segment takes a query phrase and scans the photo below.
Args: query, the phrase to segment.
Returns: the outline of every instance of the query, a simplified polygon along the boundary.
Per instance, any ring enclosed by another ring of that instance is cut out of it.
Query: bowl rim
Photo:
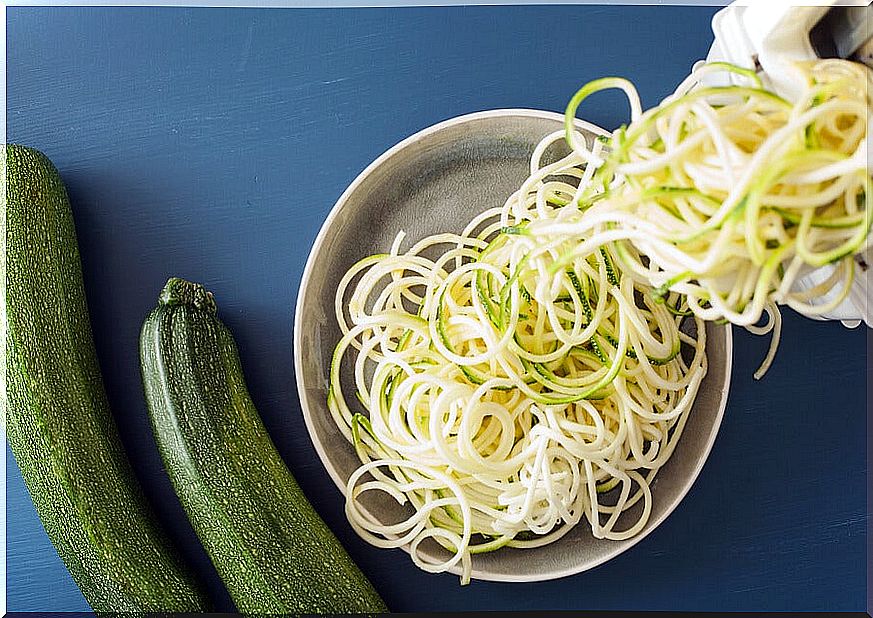
[[[321,249],[328,231],[345,207],[349,199],[363,182],[389,159],[413,144],[452,126],[482,119],[513,116],[557,120],[563,124],[565,115],[557,112],[524,108],[502,108],[464,114],[441,121],[415,132],[384,151],[357,175],[339,197],[323,222],[309,251],[296,297],[293,342],[293,358],[298,399],[309,438],[323,466],[345,500],[347,482],[334,466],[322,442],[318,439],[312,413],[307,401],[302,371],[296,369],[303,365],[302,350],[302,301],[307,291],[315,264],[314,256]],[[528,582],[547,581],[570,576],[595,568],[633,547],[651,533],[675,510],[692,488],[710,455],[721,426],[729,395],[732,371],[733,342],[731,325],[724,325],[725,340],[725,361],[724,382],[720,395],[718,409],[701,455],[683,487],[659,517],[651,519],[640,533],[622,542],[616,543],[616,547],[594,561],[546,573],[512,575],[484,572],[474,567],[471,577],[481,581],[510,582]],[[610,136],[609,132],[584,120],[576,119],[576,126],[599,135]],[[460,575],[462,566],[456,564],[445,572]],[[407,554],[410,550],[408,544],[401,547]]]

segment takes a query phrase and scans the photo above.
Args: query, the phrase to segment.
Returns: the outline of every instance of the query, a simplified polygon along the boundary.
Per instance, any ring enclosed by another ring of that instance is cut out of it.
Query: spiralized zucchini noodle
[[[545,226],[543,234],[556,241],[575,236],[610,245],[627,275],[655,286],[659,295],[668,290],[682,294],[691,310],[704,320],[729,322],[759,334],[774,331],[771,348],[755,378],[760,378],[772,362],[778,344],[781,319],[777,305],[786,305],[808,317],[834,311],[848,296],[855,274],[854,257],[868,247],[873,208],[868,150],[873,74],[866,66],[837,58],[797,64],[797,73],[805,80],[805,92],[792,103],[763,88],[760,78],[752,71],[724,63],[710,63],[695,71],[662,104],[643,113],[631,83],[613,77],[588,83],[572,99],[566,111],[565,136],[579,158],[599,166],[585,192],[574,199],[583,213],[559,231]],[[594,92],[618,87],[627,93],[632,106],[632,122],[614,133],[607,150],[587,146],[571,125],[579,104]],[[697,87],[703,75],[718,71],[731,73],[747,83],[741,86]],[[808,290],[797,280],[811,269],[830,264],[837,265],[831,276]],[[561,258],[572,261],[573,250]],[[758,325],[766,311],[768,323]]]
[[[775,336],[760,375],[773,359],[780,324],[779,303],[809,314],[827,312],[844,299],[854,271],[853,256],[867,246],[872,210],[866,147],[871,108],[869,71],[850,62],[825,60],[803,66],[809,87],[800,99],[791,103],[764,89],[754,72],[721,63],[702,66],[656,108],[643,112],[632,84],[614,77],[584,85],[567,107],[565,129],[544,137],[533,153],[529,177],[505,203],[478,215],[460,232],[429,236],[404,249],[405,235],[399,232],[388,253],[363,258],[339,281],[335,309],[342,334],[331,363],[328,408],[363,463],[346,482],[346,514],[359,536],[379,547],[407,547],[416,566],[433,573],[460,567],[462,583],[470,581],[473,555],[505,547],[534,548],[560,539],[584,519],[594,538],[622,540],[643,530],[652,509],[652,480],[674,451],[707,368],[705,321],[726,321]],[[606,87],[623,89],[631,104],[631,123],[603,139],[588,139],[574,127],[576,110],[585,98]],[[376,520],[362,504],[368,494],[385,494],[407,508],[408,518],[391,524]],[[837,274],[815,288],[799,291],[793,285],[808,267],[838,263]],[[716,70],[740,75],[748,85],[703,88],[699,78]],[[440,562],[423,550],[429,540],[448,550]],[[343,389],[343,375],[354,376],[355,403]],[[548,157],[564,140],[570,152],[552,163]]]

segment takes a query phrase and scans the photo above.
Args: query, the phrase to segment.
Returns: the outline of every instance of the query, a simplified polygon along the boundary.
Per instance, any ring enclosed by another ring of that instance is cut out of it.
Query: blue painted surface
[[[177,274],[204,282],[216,293],[222,315],[237,337],[252,394],[281,452],[317,508],[395,611],[545,609],[862,610],[865,598],[866,492],[865,333],[787,315],[780,355],[763,383],[750,378],[768,342],[737,331],[734,377],[722,431],[697,484],[673,515],[638,546],[595,570],[562,580],[535,584],[474,583],[461,589],[455,576],[420,573],[402,552],[377,550],[360,541],[345,523],[340,496],[319,463],[304,428],[294,387],[291,347],[294,299],[309,246],[331,205],[354,176],[387,147],[420,128],[458,114],[496,107],[534,107],[560,111],[577,87],[589,79],[612,73],[634,79],[646,104],[655,104],[709,48],[711,8],[544,6],[321,10],[134,9],[8,9],[8,139],[45,150],[63,173],[74,208],[97,347],[124,443],[151,500],[190,561],[204,574],[224,610],[231,607],[171,491],[150,434],[139,382],[136,336],[166,277]],[[13,611],[77,611],[87,607],[46,539],[10,455],[8,471],[8,610]],[[627,110],[618,96],[600,95],[585,104],[581,116],[610,128],[623,121]]]

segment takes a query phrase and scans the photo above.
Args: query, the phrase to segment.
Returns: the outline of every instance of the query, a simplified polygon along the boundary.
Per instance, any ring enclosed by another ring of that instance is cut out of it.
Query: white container
[[[716,13],[711,24],[715,39],[706,61],[724,61],[758,71],[766,86],[789,100],[796,99],[800,91],[799,81],[794,74],[793,62],[800,60],[812,60],[818,57],[810,41],[809,31],[825,16],[832,6],[853,4],[844,0],[824,0],[817,6],[791,6],[783,2],[747,1],[734,3]],[[869,300],[869,292],[873,267],[873,255],[868,241],[868,248],[855,260],[855,276],[849,296],[834,310],[819,316],[808,316],[816,319],[839,320],[848,327],[857,327],[862,321],[873,329],[873,309]],[[841,39],[851,39],[860,33],[869,33],[873,27],[873,10],[864,2],[848,10],[845,27],[852,30]],[[795,282],[795,290],[808,289],[825,280],[833,273],[834,266],[826,266],[811,271]],[[711,85],[727,85],[732,77],[720,72],[707,82]],[[868,130],[868,153],[871,135]]]

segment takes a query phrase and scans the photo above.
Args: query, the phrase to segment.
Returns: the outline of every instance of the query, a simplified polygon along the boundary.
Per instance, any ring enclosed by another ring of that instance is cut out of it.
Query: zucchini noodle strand
[[[638,534],[647,524],[653,503],[652,482],[677,447],[707,368],[705,321],[729,322],[772,337],[769,351],[755,378],[763,376],[775,357],[781,329],[780,304],[813,315],[828,312],[847,296],[854,272],[854,256],[868,246],[873,194],[866,156],[871,106],[871,71],[843,60],[824,60],[806,64],[807,90],[793,103],[765,90],[755,73],[720,62],[700,67],[658,106],[643,112],[636,90],[625,79],[605,78],[585,85],[567,107],[565,129],[546,136],[534,150],[528,179],[503,203],[475,216],[460,234],[440,233],[408,246],[401,231],[387,253],[361,259],[339,282],[334,309],[342,334],[330,366],[328,408],[363,463],[346,483],[346,514],[357,533],[378,547],[407,547],[415,564],[430,573],[460,568],[462,584],[470,580],[474,555],[507,547],[532,548],[556,541],[584,521],[595,538],[619,540]],[[589,140],[573,126],[576,110],[590,94],[609,88],[621,89],[630,101],[631,121],[607,138]],[[408,510],[402,522],[376,521],[361,504],[381,492]],[[744,86],[702,88],[700,77],[721,70],[745,77]],[[806,272],[823,265],[834,265],[834,274],[807,290],[797,284]],[[434,543],[445,550],[434,560]]]

